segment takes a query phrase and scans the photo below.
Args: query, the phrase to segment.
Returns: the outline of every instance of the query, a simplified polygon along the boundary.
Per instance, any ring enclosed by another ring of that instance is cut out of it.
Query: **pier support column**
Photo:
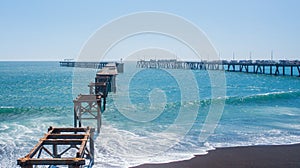
[[[90,134],[90,153],[91,157],[93,157],[92,159],[94,159],[94,131],[93,129]]]
[[[53,156],[54,158],[58,158],[58,149],[56,144],[53,144]]]
[[[78,106],[77,103],[74,102],[74,126],[76,129],[77,125],[77,121],[78,119],[77,114],[77,110]]]
[[[276,66],[275,75],[279,75],[279,65],[276,64]]]

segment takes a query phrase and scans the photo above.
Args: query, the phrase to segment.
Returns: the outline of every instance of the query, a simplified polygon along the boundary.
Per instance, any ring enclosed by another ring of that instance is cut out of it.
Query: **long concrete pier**
[[[258,60],[254,61],[250,60],[243,60],[239,61],[233,60],[229,61],[225,60],[209,61],[179,61],[175,59],[169,60],[143,60],[137,61],[136,67],[141,68],[154,68],[177,69],[181,69],[204,70],[223,70],[233,72],[241,72],[259,74],[279,75],[283,75],[296,76],[300,77],[300,61],[296,60],[281,60],[277,61],[267,60]]]

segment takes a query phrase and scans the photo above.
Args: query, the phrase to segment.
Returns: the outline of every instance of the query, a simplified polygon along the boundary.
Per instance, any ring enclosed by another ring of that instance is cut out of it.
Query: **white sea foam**
[[[223,147],[229,147],[246,146],[265,145],[280,145],[293,144],[300,143],[300,135],[292,135],[287,132],[282,131],[277,129],[270,129],[272,130],[258,131],[255,133],[250,133],[240,132],[240,135],[245,137],[248,139],[246,140],[235,140],[231,141],[215,142],[211,142],[211,145],[218,148]]]
[[[206,154],[208,150],[213,150],[217,147],[252,146],[250,145],[272,145],[291,144],[299,142],[300,135],[293,135],[286,131],[278,129],[274,129],[248,132],[244,130],[240,130],[236,132],[237,136],[241,136],[246,137],[246,140],[234,140],[235,138],[228,140],[220,140],[221,142],[210,140],[201,145],[196,143],[192,140],[186,139],[178,141],[175,134],[170,133],[166,134],[149,133],[144,135],[136,134],[126,130],[118,129],[106,123],[102,127],[100,135],[97,136],[95,140],[95,167],[122,168],[148,163],[163,163],[181,160],[191,159],[195,155],[201,155]],[[1,124],[1,126],[11,131],[0,131],[0,152],[1,168],[16,167],[16,160],[21,157],[25,156],[36,143],[43,134],[47,127],[47,123],[39,125],[41,127],[31,127],[32,125],[25,126],[15,123]]]
[[[246,141],[228,141],[216,142],[212,141],[206,142],[202,145],[197,144],[183,140],[178,143],[172,141],[175,135],[169,134],[162,136],[158,139],[153,139],[148,136],[141,136],[125,130],[120,130],[110,126],[103,126],[100,136],[96,140],[96,149],[97,153],[95,166],[114,167],[128,167],[148,163],[165,163],[175,161],[192,159],[196,155],[205,155],[209,150],[213,150],[217,147],[253,146],[254,145],[274,145],[291,144],[299,142],[300,135],[291,135],[286,132],[277,129],[273,129],[259,132],[257,134],[240,132],[240,136],[244,136],[249,139]],[[157,151],[160,149],[167,149],[163,151]],[[170,142],[175,144],[170,146]]]
[[[176,134],[152,134],[149,136],[142,136],[123,130],[116,129],[111,126],[103,126],[101,130],[101,134],[96,140],[96,149],[97,153],[96,160],[96,166],[102,166],[104,165],[108,167],[126,167],[139,165],[145,163],[162,163],[180,160],[184,160],[189,159],[193,157],[195,153],[187,151],[182,152],[182,151],[170,149],[179,142],[178,141]],[[207,149],[209,149],[208,145],[207,147],[200,148],[197,152],[197,154],[205,154]]]
[[[0,109],[12,109],[16,107],[13,106],[0,106]]]

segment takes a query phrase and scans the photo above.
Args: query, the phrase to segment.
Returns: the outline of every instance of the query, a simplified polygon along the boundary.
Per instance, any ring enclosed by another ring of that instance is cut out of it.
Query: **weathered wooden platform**
[[[33,168],[33,166],[44,165],[54,166],[61,165],[65,165],[71,168],[79,168],[84,166],[87,167],[92,167],[94,160],[94,129],[88,128],[58,128],[50,127],[45,135],[39,141],[33,149],[24,157],[17,160],[17,164],[24,168]],[[77,151],[74,155],[69,155],[71,149]],[[87,165],[85,160],[88,159],[89,163]]]

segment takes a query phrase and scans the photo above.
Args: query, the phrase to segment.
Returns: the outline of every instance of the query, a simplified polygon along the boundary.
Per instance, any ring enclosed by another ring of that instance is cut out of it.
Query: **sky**
[[[110,1],[90,0],[83,1],[75,0],[30,0],[26,1],[18,0],[0,0],[0,61],[58,61],[67,58],[76,58],[79,54],[83,46],[92,34],[102,26],[113,20],[122,16],[138,12],[149,11],[157,11],[171,13],[182,17],[191,22],[201,29],[206,35],[220,54],[221,59],[232,59],[234,54],[235,59],[249,59],[251,54],[251,59],[270,59],[273,50],[273,58],[277,60],[282,59],[300,59],[300,1],[296,0],[196,0],[192,1],[166,0],[144,0],[140,1],[134,0],[114,0]]]

